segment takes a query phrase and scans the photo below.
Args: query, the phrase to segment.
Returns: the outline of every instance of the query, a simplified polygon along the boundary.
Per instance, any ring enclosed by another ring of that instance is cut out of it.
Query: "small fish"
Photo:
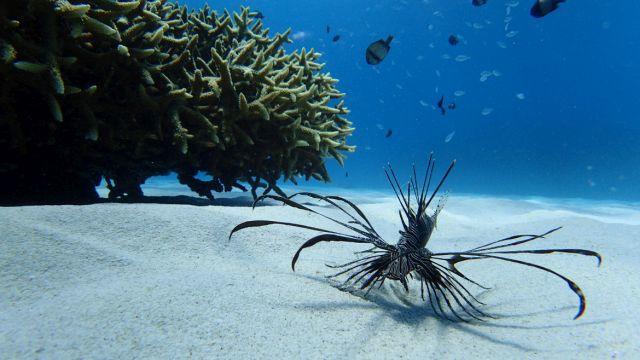
[[[454,110],[456,108],[456,104],[454,103],[449,103],[447,107],[449,108],[447,109]]]
[[[472,0],[472,4],[475,6],[481,6],[487,3],[487,0]]]
[[[444,141],[446,143],[450,142],[453,138],[455,134],[455,131],[454,131],[450,133],[446,136],[446,137]]]
[[[333,42],[336,42],[340,40],[341,36],[339,35],[335,35],[332,39]]]
[[[372,43],[367,47],[365,55],[367,64],[376,65],[383,61],[390,49],[390,44],[393,39],[393,36],[389,35],[386,41],[381,39],[376,41]]]
[[[326,28],[326,33],[330,33],[331,28],[330,30],[330,26],[327,25]]]
[[[448,39],[449,44],[453,46],[457,45],[459,43],[459,39],[457,35],[453,34],[451,34]]]
[[[483,108],[481,112],[481,115],[486,116],[492,113],[493,112],[493,108]]]
[[[264,19],[264,17],[263,13],[259,11],[255,11],[255,13],[254,17],[258,19]]]
[[[531,16],[538,18],[544,17],[544,16],[557,9],[559,4],[565,2],[565,0],[536,0],[530,11]]]
[[[349,178],[347,177],[349,176],[348,172],[345,172],[345,177]]]
[[[438,100],[437,107],[441,110],[441,114],[445,116],[446,110],[443,104],[444,104],[444,97],[443,95],[439,101]]]
[[[391,137],[393,133],[392,129],[388,129],[385,135],[385,138],[387,138]]]
[[[304,31],[298,31],[294,33],[291,36],[293,40],[301,40],[305,39],[308,35],[309,34]]]

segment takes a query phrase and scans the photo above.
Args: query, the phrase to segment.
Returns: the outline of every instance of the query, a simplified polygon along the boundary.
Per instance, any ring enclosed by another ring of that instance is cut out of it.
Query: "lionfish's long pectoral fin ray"
[[[453,307],[450,300],[449,299],[445,290],[449,290],[446,286],[446,285],[441,283],[437,281],[433,281],[431,282],[434,287],[434,289],[440,291],[441,294],[450,312],[459,320],[464,322],[468,322],[469,321],[458,314]],[[450,319],[447,317],[448,320],[452,320]]]
[[[334,278],[339,276],[350,272],[353,270],[360,268],[364,268],[369,265],[370,265],[376,261],[378,261],[378,259],[369,260],[362,259],[362,261],[355,265],[351,264],[351,266],[345,264],[342,266],[349,266],[349,267],[334,274],[328,276],[328,278]],[[337,266],[332,266],[326,265],[332,268],[340,268]],[[373,257],[378,258],[379,254]]]
[[[414,260],[419,266],[417,270],[421,277],[435,284],[441,289],[446,301],[447,293],[451,296],[459,307],[468,315],[478,320],[483,321],[479,316],[492,317],[479,309],[470,301],[468,297],[480,304],[485,305],[475,298],[462,284],[449,274],[447,269],[441,266],[440,267],[440,271],[437,266],[431,266],[434,265],[440,265],[433,262],[430,264],[423,260],[416,258]],[[453,309],[452,312],[459,318]],[[461,288],[465,293],[460,290]],[[473,313],[474,310],[476,314]]]
[[[420,280],[426,289],[428,299],[433,312],[436,315],[444,318],[444,316],[439,313],[434,304],[436,302],[436,296],[432,289],[432,287],[428,280],[421,276]],[[438,307],[440,307],[440,305],[438,302]]]
[[[460,291],[457,287],[447,284],[442,284],[448,292],[453,298],[456,303],[463,312],[475,319],[481,321],[486,321],[480,316],[491,317],[487,314],[486,314],[475,307]],[[465,306],[462,301],[457,297],[460,296],[467,305]],[[473,311],[472,311],[467,307],[470,306]],[[474,314],[473,310],[474,311],[478,314]],[[459,295],[455,295],[458,293]]]
[[[530,238],[534,238],[535,239],[540,237],[540,235],[534,234],[517,234],[519,235],[515,235],[504,238],[476,247],[468,251],[474,251],[483,249],[495,244],[512,240],[518,239],[524,237]]]
[[[462,299],[468,306],[480,316],[494,318],[494,317],[480,310],[476,306],[469,298],[481,305],[486,305],[473,296],[469,290],[454,277],[444,272],[444,278],[448,284],[448,288],[450,292],[452,288]],[[484,320],[473,315],[466,307],[459,303],[460,307],[468,314],[473,317],[479,320],[484,321]]]
[[[335,269],[346,268],[344,267],[350,266],[357,263],[361,263],[378,257],[381,255],[370,255],[372,256],[368,256],[364,257],[338,265],[335,265],[325,264],[327,267]]]
[[[371,285],[373,281],[380,277],[383,272],[388,271],[388,266],[394,261],[398,259],[402,255],[398,254],[387,253],[380,256],[372,262],[369,266],[365,267],[350,275],[345,281],[345,283],[350,281],[357,276],[360,275],[353,283],[354,284],[360,283],[366,275],[372,274],[367,280],[362,283],[360,289],[364,289]],[[382,275],[385,279],[388,273],[387,273]]]
[[[487,259],[487,258],[501,260],[536,268],[554,275],[565,281],[569,287],[579,298],[579,308],[578,312],[574,318],[575,319],[579,318],[584,312],[586,308],[586,298],[583,292],[575,282],[563,275],[555,271],[543,266],[529,262],[485,253],[448,253],[448,255],[454,255],[455,261],[452,258],[451,266],[455,267],[455,264],[460,262],[472,260]],[[447,254],[440,253],[439,255],[445,255]],[[462,255],[467,255],[467,257],[461,256]]]
[[[561,229],[563,227],[558,227],[545,232],[547,233],[537,235],[533,234],[531,235],[527,234],[515,235],[492,242],[475,248],[469,251],[484,250],[482,251],[490,250],[512,246],[519,245],[535,240],[543,238],[548,235],[552,233]],[[526,237],[528,239],[520,240],[507,244],[500,245],[494,246],[490,246],[495,244],[517,239],[521,238]]]
[[[307,196],[316,199],[321,200],[330,204],[351,218],[354,221],[349,221],[349,223],[354,223],[362,227],[365,231],[370,232],[378,236],[379,236],[369,221],[361,210],[353,203],[341,197],[335,196],[323,196],[315,193],[309,192],[299,192],[291,195],[287,198],[291,199],[296,196]],[[345,203],[351,207],[366,223],[366,225],[364,224],[341,206],[333,200],[340,201]]]
[[[328,196],[325,198],[341,201],[349,205],[367,224],[372,231],[377,234],[374,229],[373,226],[363,212],[352,202],[342,197],[336,196]]]
[[[579,308],[578,313],[574,316],[574,320],[580,317],[584,312],[586,308],[586,298],[583,292],[575,282],[568,278],[548,268],[532,263],[500,256],[486,255],[487,256],[493,258],[516,263],[521,264],[527,266],[534,267],[557,276],[565,281],[570,288],[579,298]]]
[[[364,236],[370,236],[372,235],[370,231],[366,231],[359,229],[344,222],[333,218],[294,201],[289,198],[275,195],[261,195],[254,203],[254,204],[264,199],[271,199],[282,202],[286,205],[299,209],[313,213],[329,220],[340,225],[357,233]]]
[[[293,271],[295,271],[295,265],[297,261],[302,250],[309,247],[313,246],[320,242],[340,242],[363,243],[371,243],[367,240],[343,235],[327,234],[322,234],[312,238],[308,240],[298,249],[293,258],[291,266]]]
[[[464,290],[467,294],[469,296],[480,305],[487,305],[482,302],[472,295],[470,291],[466,289],[466,287],[459,281],[455,277],[450,274],[456,275],[485,290],[490,288],[485,287],[470,279],[465,276],[458,271],[457,270],[453,271],[451,269],[447,268],[440,264],[433,262],[436,267],[441,269],[441,272],[445,274],[449,280],[454,282]]]
[[[327,276],[327,278],[335,278],[339,276],[344,274],[349,273],[354,270],[360,268],[362,272],[363,271],[367,271],[365,270],[366,268],[365,267],[372,264],[373,262],[374,261],[371,261],[357,265],[355,265],[347,269],[341,271],[337,273]],[[344,283],[348,283],[350,281],[345,280]]]
[[[427,283],[426,284],[428,289],[430,289],[433,294],[433,298],[435,299],[435,302],[439,311],[440,311],[439,315],[447,320],[452,321],[444,310],[442,306],[442,303],[435,286],[433,283],[429,282]],[[431,292],[429,295],[430,295],[431,298]]]
[[[434,255],[435,256],[430,257],[434,260],[438,260],[443,261],[448,263],[448,269],[434,261],[433,264],[443,269],[443,270],[447,270],[467,281],[485,290],[489,290],[491,287],[486,287],[470,278],[456,268],[455,265],[458,262],[463,261],[460,253],[449,253],[445,255],[454,255],[453,257],[449,258],[438,257]]]
[[[343,283],[346,284],[352,282],[354,285],[358,283],[366,276],[371,273],[375,272],[380,268],[381,259],[376,259],[361,267],[347,277]],[[357,277],[355,276],[360,276],[356,280],[352,280]]]
[[[598,253],[590,250],[580,249],[536,249],[534,250],[524,250],[502,251],[490,251],[486,252],[482,251],[481,254],[542,254],[561,253],[576,254],[596,257],[598,262],[597,266],[600,267],[602,260],[602,256]]]
[[[329,230],[324,229],[306,225],[286,222],[277,221],[259,220],[254,220],[250,221],[247,221],[237,225],[238,226],[234,227],[230,233],[229,238],[230,239],[234,233],[243,229],[271,225],[281,225],[297,227],[306,229],[319,231],[337,235],[345,235],[340,233]]]
[[[379,288],[381,287],[383,283],[386,279],[387,278],[387,274],[383,274],[381,275],[376,277],[373,282],[372,281],[365,293],[364,296],[367,297],[371,290],[375,287],[376,283],[377,283],[381,284],[377,287]]]
[[[371,272],[373,272],[373,273],[367,280],[363,282],[360,288],[361,289],[365,289],[386,270],[386,266],[382,266],[378,268],[375,268],[375,271],[366,272],[364,275],[366,275]],[[356,282],[356,283],[360,281],[363,277],[360,277]]]

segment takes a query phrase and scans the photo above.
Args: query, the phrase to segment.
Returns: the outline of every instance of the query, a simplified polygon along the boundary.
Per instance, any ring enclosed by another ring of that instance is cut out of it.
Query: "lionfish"
[[[534,263],[513,258],[516,254],[546,254],[557,253],[576,254],[596,257],[599,267],[602,260],[601,255],[593,251],[581,249],[559,248],[524,250],[513,250],[512,248],[542,239],[557,231],[560,227],[552,229],[542,234],[525,234],[509,236],[465,251],[451,252],[432,252],[426,247],[436,226],[438,217],[444,205],[445,196],[441,197],[433,212],[429,212],[429,207],[455,165],[454,159],[430,196],[429,190],[436,162],[431,153],[421,186],[419,186],[414,164],[412,174],[404,192],[390,164],[385,170],[386,177],[400,205],[399,213],[402,225],[398,242],[394,245],[383,240],[363,212],[352,202],[340,196],[324,196],[309,192],[299,192],[287,197],[272,195],[264,195],[256,199],[254,204],[265,199],[272,199],[289,206],[319,215],[351,231],[350,234],[295,223],[266,220],[247,221],[236,226],[231,232],[229,239],[236,232],[243,229],[271,225],[284,225],[322,232],[306,241],[297,251],[293,257],[291,265],[293,271],[302,250],[323,242],[341,242],[365,244],[373,247],[367,250],[355,253],[361,256],[355,260],[339,265],[326,265],[339,271],[329,277],[347,276],[342,285],[359,285],[360,290],[366,290],[365,297],[374,286],[379,288],[388,280],[401,283],[405,290],[409,291],[409,279],[417,279],[420,283],[421,298],[425,301],[425,291],[434,315],[453,321],[449,314],[461,321],[469,321],[471,317],[478,320],[494,317],[480,310],[482,303],[465,287],[472,284],[484,289],[488,289],[463,274],[455,265],[466,261],[492,259],[523,265],[541,270],[562,279],[579,298],[579,308],[574,320],[583,315],[586,307],[585,295],[575,282],[558,272]],[[350,218],[346,222],[330,217],[293,200],[296,196],[303,196],[320,201],[333,207]]]

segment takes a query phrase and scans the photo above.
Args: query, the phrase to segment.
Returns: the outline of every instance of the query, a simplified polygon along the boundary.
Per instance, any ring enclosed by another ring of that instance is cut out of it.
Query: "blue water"
[[[435,151],[441,171],[454,157],[458,161],[447,187],[455,192],[523,196],[538,196],[595,199],[640,200],[640,121],[639,117],[640,51],[640,0],[569,0],[558,10],[541,19],[532,18],[528,13],[533,0],[522,0],[510,10],[509,28],[505,30],[506,5],[517,0],[491,0],[483,7],[472,7],[471,0],[339,1],[289,1],[256,0],[251,1],[214,1],[212,8],[237,10],[242,4],[263,12],[265,24],[274,32],[282,32],[290,26],[297,38],[287,49],[312,47],[321,52],[326,71],[340,80],[338,89],[347,93],[346,104],[352,111],[349,117],[357,129],[349,142],[359,147],[342,169],[331,158],[328,162],[333,186],[355,188],[383,188],[387,186],[382,167],[390,161],[402,177],[407,177],[411,162],[423,166],[430,151]],[[389,55],[379,66],[371,67],[364,62],[364,52],[369,43],[391,34],[395,36]],[[443,116],[432,107],[442,95],[456,103],[457,108]],[[452,32],[464,38],[455,48],[447,43],[447,39]],[[481,72],[494,70],[501,74],[480,82]],[[185,3],[193,8],[202,6],[204,1],[192,0]],[[470,58],[463,62],[453,60],[459,54]],[[481,115],[484,108],[494,109],[489,115]],[[331,38],[338,33],[342,39],[334,43]],[[393,136],[385,138],[387,129],[393,129]],[[466,93],[462,96],[453,96],[458,89]],[[512,38],[505,35],[511,31],[518,31]],[[444,138],[455,131],[448,143]],[[324,30],[328,24],[331,28],[330,35]]]

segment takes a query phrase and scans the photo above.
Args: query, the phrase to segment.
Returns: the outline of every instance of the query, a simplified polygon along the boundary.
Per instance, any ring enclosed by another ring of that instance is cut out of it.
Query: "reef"
[[[288,53],[284,48],[291,30],[271,36],[256,13],[245,7],[238,12],[216,12],[206,6],[196,11],[169,1],[63,0],[3,0],[0,4],[0,174],[0,203],[83,203],[97,200],[96,186],[105,178],[110,198],[143,196],[140,185],[152,176],[177,172],[179,181],[200,195],[213,198],[213,192],[229,191],[233,188],[251,191],[254,197],[272,191],[282,193],[276,182],[280,179],[297,183],[297,178],[329,180],[325,160],[332,157],[342,165],[347,153],[356,149],[345,141],[354,129],[345,117],[348,111],[331,75],[323,72],[319,53],[305,48]],[[199,173],[207,174],[212,180],[201,180],[195,176]]]

